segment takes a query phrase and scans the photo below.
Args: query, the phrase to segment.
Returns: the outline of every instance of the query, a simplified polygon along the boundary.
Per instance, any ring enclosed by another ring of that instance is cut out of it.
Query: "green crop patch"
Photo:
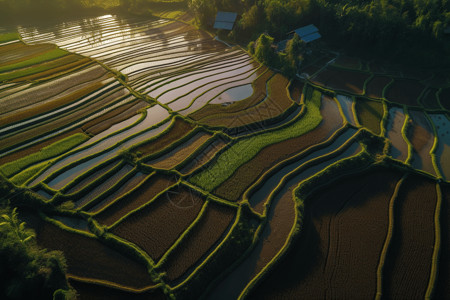
[[[215,163],[206,170],[199,173],[190,178],[190,182],[208,191],[211,191],[218,186],[234,173],[237,168],[255,156],[264,148],[272,144],[304,134],[312,130],[318,126],[322,119],[320,112],[321,98],[322,94],[318,91],[314,90],[311,99],[307,100],[305,104],[306,113],[300,118],[289,126],[272,132],[267,132],[248,138],[242,139],[222,153],[215,162]]]
[[[0,73],[3,73],[18,69],[24,68],[27,67],[44,62],[62,57],[69,54],[67,51],[57,48],[52,50],[51,50],[42,54],[26,60],[13,64],[8,65],[1,67],[0,68]]]
[[[16,32],[12,32],[8,33],[0,34],[0,43],[4,43],[20,39],[20,35]]]
[[[10,177],[20,172],[25,168],[31,165],[48,159],[53,158],[66,152],[78,145],[89,139],[87,135],[80,133],[70,136],[52,144],[43,148],[38,152],[29,155],[9,163],[0,166],[0,170],[6,177]]]

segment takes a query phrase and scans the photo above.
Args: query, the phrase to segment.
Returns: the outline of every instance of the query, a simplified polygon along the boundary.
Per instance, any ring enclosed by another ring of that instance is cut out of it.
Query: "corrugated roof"
[[[310,42],[318,39],[321,38],[321,37],[320,33],[316,32],[313,33],[305,36],[304,35],[301,39],[306,43],[309,43]]]
[[[237,17],[237,13],[231,12],[225,12],[219,11],[216,16],[216,22],[229,22],[233,23],[235,22]]]
[[[232,30],[232,29],[234,25],[234,23],[232,22],[224,22],[216,21],[214,25],[215,30],[216,29],[219,29]]]
[[[217,14],[214,26],[215,29],[219,29],[232,30],[235,21],[237,17],[237,13],[231,12],[223,12],[219,11]]]
[[[299,35],[300,38],[304,38],[303,37],[314,33],[319,31],[317,27],[312,24],[294,30],[295,33]]]

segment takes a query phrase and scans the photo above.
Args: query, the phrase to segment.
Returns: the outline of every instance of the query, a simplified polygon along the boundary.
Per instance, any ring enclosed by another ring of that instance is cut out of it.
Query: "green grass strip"
[[[408,129],[410,128],[410,121],[411,119],[409,115],[408,109],[406,105],[404,105],[403,110],[404,108],[405,119],[401,132],[403,138],[406,143],[407,143],[408,147],[408,154],[405,164],[411,166],[411,165],[413,158],[414,152],[412,143],[410,142],[407,136]]]
[[[436,152],[439,143],[438,134],[434,123],[430,116],[425,112],[424,113],[425,115],[433,129],[434,139],[434,143],[429,153],[431,157],[432,163],[436,173],[436,176],[439,178],[444,179],[443,175],[440,170],[439,166],[440,164],[435,152]]]
[[[17,185],[23,185],[27,182],[32,178],[39,172],[44,169],[49,165],[51,165],[52,161],[45,161],[40,163],[32,166],[17,174],[13,177],[11,178],[11,182]]]
[[[383,271],[385,264],[386,259],[392,239],[393,235],[394,225],[395,201],[397,198],[400,189],[402,185],[406,178],[406,175],[399,180],[391,197],[389,204],[389,219],[388,230],[387,234],[380,257],[379,263],[377,269],[377,287],[376,300],[380,300],[383,295]]]
[[[22,171],[26,168],[33,164],[55,157],[65,153],[76,146],[88,140],[90,137],[82,133],[78,133],[71,136],[67,137],[48,146],[43,148],[38,152],[29,155],[9,163],[0,166],[0,171],[8,178]]]
[[[292,138],[302,135],[312,130],[318,126],[323,119],[320,112],[321,98],[322,94],[315,90],[310,100],[305,102],[306,112],[303,116],[290,126],[272,132],[268,132],[255,136],[250,137],[239,141],[222,153],[211,167],[193,176],[189,181],[207,191],[211,191],[222,183],[228,178],[242,165],[254,157],[264,148],[270,145]]]
[[[2,73],[22,68],[30,66],[50,60],[62,57],[69,54],[67,51],[58,48],[51,50],[42,54],[26,60],[12,64],[7,65],[2,67],[0,67],[0,73]]]
[[[8,33],[0,34],[0,43],[4,43],[9,42],[15,40],[20,40],[20,37],[18,33],[16,32],[12,32]]]
[[[432,265],[428,285],[425,296],[425,299],[432,299],[435,288],[439,270],[439,260],[441,245],[441,229],[440,220],[442,201],[442,194],[439,183],[436,183],[437,200],[434,219],[435,229],[435,241],[433,250],[432,261]]]

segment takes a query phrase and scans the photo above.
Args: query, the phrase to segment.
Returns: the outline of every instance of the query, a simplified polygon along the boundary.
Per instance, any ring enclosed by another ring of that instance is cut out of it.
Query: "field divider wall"
[[[383,296],[384,267],[389,250],[392,240],[394,232],[395,220],[395,201],[402,186],[408,175],[406,173],[397,183],[394,190],[389,203],[389,219],[388,217],[389,222],[388,229],[386,237],[380,256],[380,258],[377,269],[377,290],[375,300],[381,300]]]
[[[436,183],[437,200],[434,217],[435,235],[435,240],[433,250],[432,261],[429,281],[425,295],[425,300],[433,299],[433,295],[436,287],[439,270],[439,261],[441,249],[441,225],[440,221],[441,217],[441,210],[443,198],[441,189],[439,183]]]

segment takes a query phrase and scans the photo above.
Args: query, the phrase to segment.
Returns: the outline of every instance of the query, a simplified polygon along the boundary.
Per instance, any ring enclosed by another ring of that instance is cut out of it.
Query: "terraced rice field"
[[[0,185],[6,196],[37,235],[37,241],[42,247],[63,251],[68,261],[68,279],[83,299],[224,299],[373,298],[380,293],[388,297],[427,298],[434,289],[435,299],[448,296],[448,211],[450,163],[447,87],[431,75],[407,70],[408,80],[400,69],[343,55],[324,54],[300,71],[306,76],[292,80],[261,64],[239,46],[228,46],[183,20],[129,16],[106,15],[54,24],[16,27],[22,39],[0,44]]]

